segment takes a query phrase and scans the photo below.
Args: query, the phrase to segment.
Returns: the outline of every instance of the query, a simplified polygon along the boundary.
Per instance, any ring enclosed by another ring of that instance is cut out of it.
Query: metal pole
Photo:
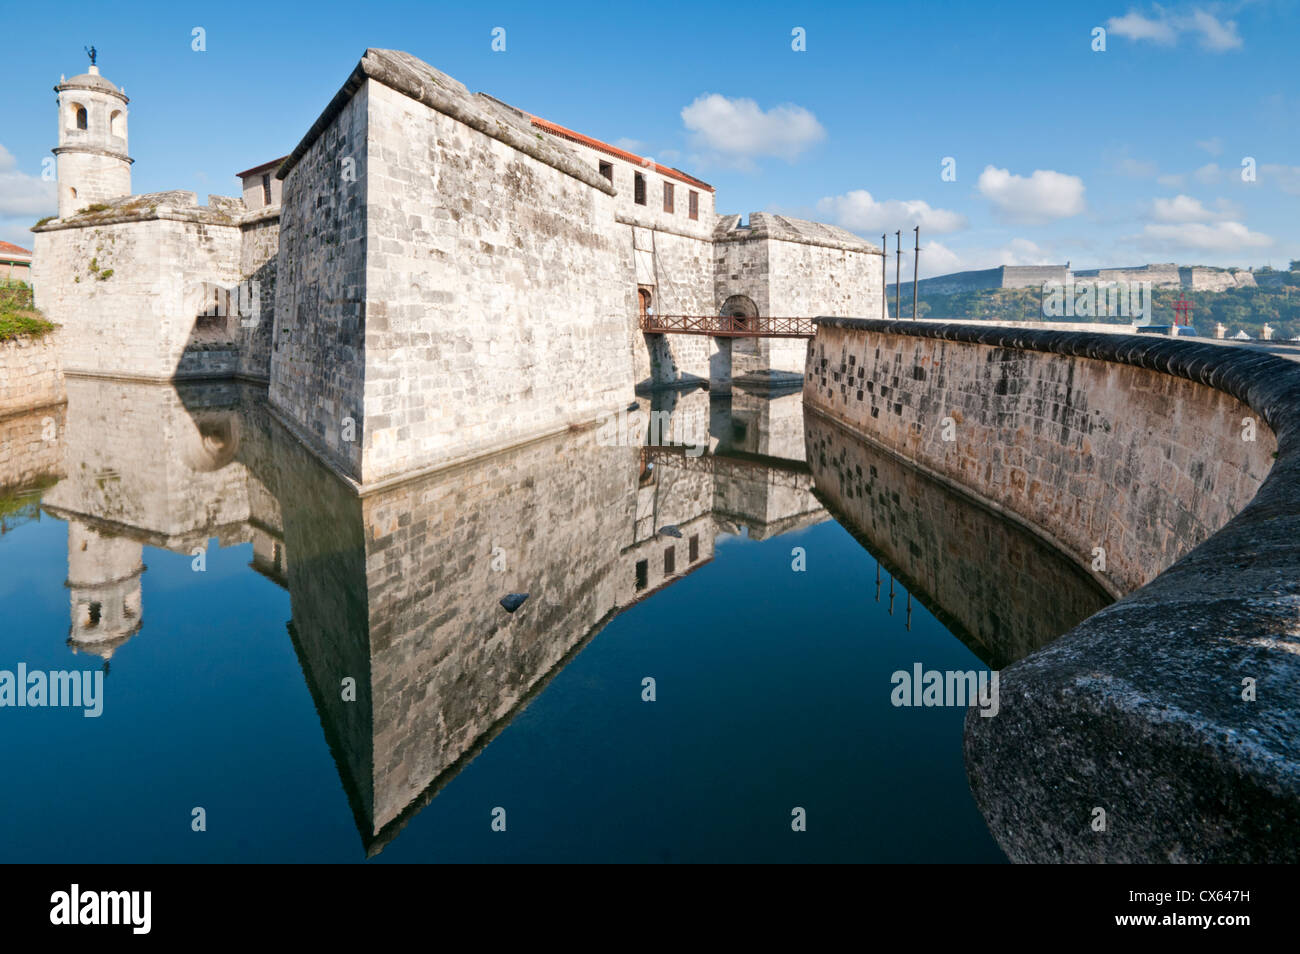
[[[901,319],[901,280],[900,276],[901,264],[901,230],[897,230],[896,236],[896,319]]]
[[[887,261],[886,257],[887,253],[887,233],[882,233],[882,319],[888,319],[887,306]]]
[[[918,288],[919,266],[919,223],[914,229],[916,236],[915,242],[914,261],[913,303],[913,320],[917,320],[917,304]]]

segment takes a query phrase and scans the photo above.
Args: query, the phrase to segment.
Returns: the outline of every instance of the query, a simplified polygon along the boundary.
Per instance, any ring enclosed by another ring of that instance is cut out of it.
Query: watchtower
[[[57,158],[58,214],[62,219],[89,205],[131,194],[130,169],[133,160],[128,156],[127,122],[128,98],[117,86],[100,75],[93,47],[87,51],[91,58],[90,71],[67,79],[62,77],[55,89],[58,106],[58,145],[53,151]]]

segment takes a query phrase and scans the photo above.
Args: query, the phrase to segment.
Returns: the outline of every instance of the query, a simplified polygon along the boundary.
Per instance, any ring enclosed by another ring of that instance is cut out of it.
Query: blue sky
[[[369,46],[405,49],[467,84],[529,111],[692,172],[716,186],[719,212],[777,211],[841,224],[879,242],[880,232],[922,226],[922,275],[1007,263],[1071,263],[1076,267],[1162,262],[1279,267],[1300,256],[1300,68],[1300,14],[1294,2],[1151,4],[1102,3],[898,4],[441,4],[413,3],[8,5],[0,48],[6,103],[0,125],[0,238],[31,247],[30,223],[54,210],[53,190],[39,175],[56,135],[53,84],[86,68],[83,45],[96,44],[102,72],[130,95],[134,192],[184,188],[200,194],[236,194],[235,172],[290,151]],[[496,27],[505,29],[505,52],[491,50]],[[194,28],[204,30],[206,51],[192,50]],[[942,179],[945,157],[954,159],[955,181]],[[795,28],[804,30],[806,50],[793,50]],[[1106,29],[1104,52],[1093,50],[1097,28]],[[1244,159],[1253,160],[1254,181],[1242,181]]]

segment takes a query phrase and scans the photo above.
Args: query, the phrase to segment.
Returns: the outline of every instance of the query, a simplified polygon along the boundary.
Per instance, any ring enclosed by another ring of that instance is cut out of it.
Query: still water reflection
[[[1067,629],[1107,599],[1086,577],[1038,541],[820,420],[803,418],[800,394],[674,392],[653,405],[710,439],[700,458],[674,448],[602,447],[595,430],[568,433],[358,499],[276,424],[257,388],[233,383],[178,386],[70,378],[68,406],[0,421],[0,595],[4,608],[0,669],[105,669],[105,709],[97,720],[63,709],[0,709],[0,744],[9,782],[0,792],[1,860],[100,861],[149,860],[1000,860],[968,790],[961,753],[962,708],[894,708],[889,677],[895,670],[999,668]],[[499,601],[510,592],[529,596],[512,614]],[[791,830],[792,809],[806,810],[807,831]],[[192,831],[193,809],[202,807],[208,828]]]

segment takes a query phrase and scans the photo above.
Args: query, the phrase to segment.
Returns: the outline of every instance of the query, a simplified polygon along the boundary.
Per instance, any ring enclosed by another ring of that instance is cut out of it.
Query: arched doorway
[[[652,301],[651,292],[645,288],[638,288],[638,295],[639,315],[643,322],[648,316],[652,314]]]
[[[738,319],[737,325],[742,329],[748,330],[754,326],[759,315],[757,307],[752,299],[744,295],[732,295],[725,300],[719,312],[721,316]]]

